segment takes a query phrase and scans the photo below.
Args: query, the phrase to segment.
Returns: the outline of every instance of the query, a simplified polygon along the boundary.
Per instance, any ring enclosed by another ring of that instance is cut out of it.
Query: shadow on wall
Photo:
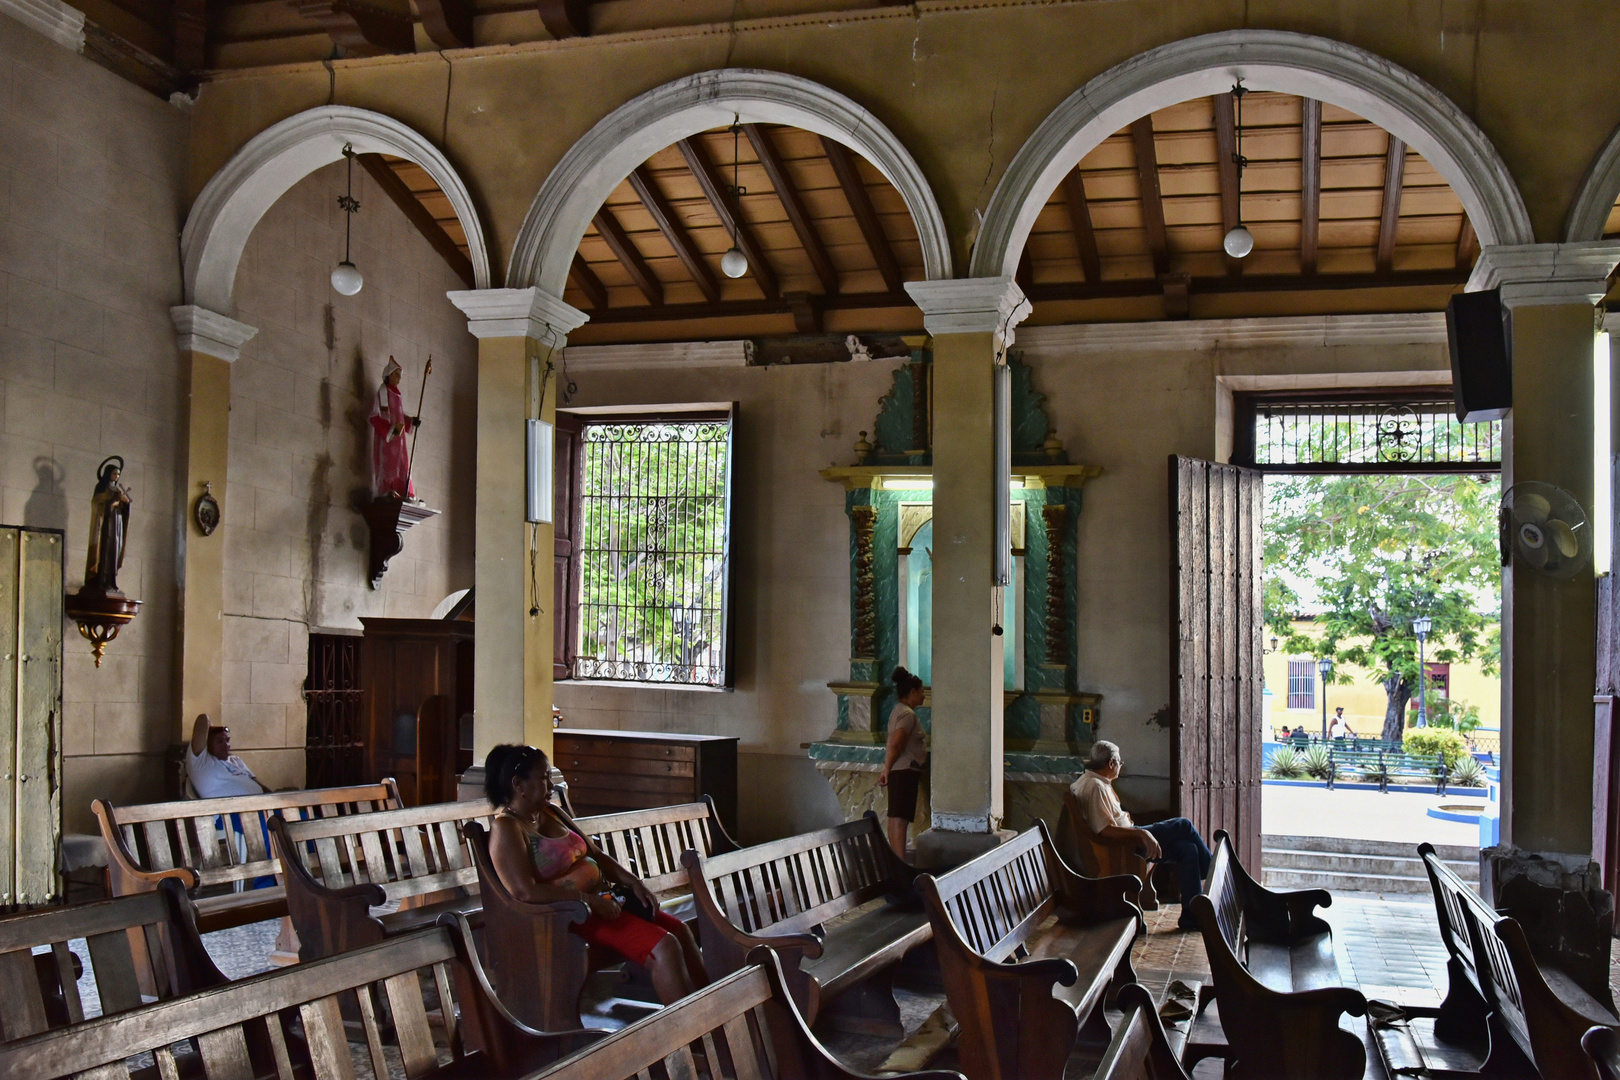
[[[24,507],[23,524],[33,527],[66,530],[68,517],[65,490],[66,471],[51,457],[40,456],[34,459],[33,466],[35,470],[37,482]]]

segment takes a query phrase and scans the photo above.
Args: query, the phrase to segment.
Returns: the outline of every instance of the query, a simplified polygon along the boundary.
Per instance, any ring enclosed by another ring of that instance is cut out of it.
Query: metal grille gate
[[[362,726],[363,691],[359,682],[359,636],[309,634],[309,664],[304,693],[307,712],[306,735],[306,788],[316,788],[351,785],[365,782],[365,748]]]

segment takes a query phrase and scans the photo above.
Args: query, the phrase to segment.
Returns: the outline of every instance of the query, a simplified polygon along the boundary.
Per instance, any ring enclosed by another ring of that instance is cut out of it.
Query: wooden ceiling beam
[[[1189,280],[1189,295],[1289,292],[1309,293],[1352,290],[1442,286],[1455,287],[1466,284],[1469,273],[1459,269],[1405,271],[1388,274],[1321,274],[1306,276],[1292,274],[1196,277]],[[1165,280],[1138,278],[1110,281],[1095,285],[1080,282],[1037,285],[1029,292],[1032,303],[1159,296],[1165,294]]]
[[[1471,269],[1480,251],[1477,235],[1468,216],[1464,213],[1456,248],[1455,263],[1459,269]]]
[[[1406,144],[1392,133],[1388,138],[1388,145],[1385,164],[1385,177],[1376,256],[1376,267],[1380,273],[1389,274],[1393,272],[1393,256],[1398,228],[1406,159]]]
[[[208,33],[207,28],[207,0],[173,0],[171,8],[171,41],[173,64],[187,75],[204,70],[208,67],[207,56]]]
[[[609,306],[609,295],[605,286],[598,276],[576,250],[570,270],[570,278],[579,289],[584,292],[593,312],[605,311]]]
[[[733,236],[738,247],[747,259],[750,272],[766,298],[775,299],[781,294],[777,276],[747,221],[740,216],[740,205],[734,206],[704,147],[691,136],[679,141],[677,145],[691,172],[725,228]],[[740,194],[735,200],[740,204]]]
[[[1242,222],[1240,193],[1241,175],[1237,159],[1238,151],[1233,94],[1221,93],[1212,98],[1217,146],[1217,160],[1223,236]],[[1224,254],[1226,273],[1235,276],[1242,273],[1243,260]]]
[[[590,0],[537,0],[537,9],[545,29],[555,39],[590,36]]]
[[[595,215],[594,224],[599,234],[652,307],[663,306],[663,286],[610,210],[604,205]]]
[[[1062,183],[1066,203],[1085,281],[1092,284],[1100,283],[1102,279],[1099,253],[1082,176],[1077,169],[1071,169],[1066,173]]]
[[[836,269],[795,184],[766,129],[757,124],[744,124],[743,128],[808,258],[826,295],[837,295],[840,286]]]
[[[355,156],[382,192],[388,196],[446,263],[466,284],[469,289],[476,288],[474,270],[469,258],[460,248],[381,155],[374,153],[362,153]]]
[[[1151,114],[1133,122],[1130,127],[1139,184],[1142,215],[1156,276],[1169,272],[1168,239],[1158,172],[1155,141]]]
[[[403,3],[378,3],[371,0],[292,0],[292,6],[304,17],[326,32],[335,44],[352,55],[366,56],[411,53],[415,51],[414,27],[408,5]]]
[[[878,217],[851,153],[843,144],[821,135],[820,140],[871,254],[888,291],[895,294],[903,291],[903,280],[894,251]]]
[[[1309,275],[1317,273],[1320,229],[1322,112],[1321,101],[1305,97],[1302,101],[1302,160],[1300,257],[1302,273]]]
[[[799,293],[788,294],[776,299],[732,300],[716,304],[694,303],[655,306],[617,307],[601,313],[592,312],[592,325],[778,315],[793,316],[797,325],[818,325],[822,312],[900,308],[915,309],[915,301],[906,293],[882,292],[878,293],[845,293],[838,296],[811,296]]]
[[[659,188],[647,167],[643,165],[632,172],[628,178],[630,185],[709,303],[718,303],[721,298],[718,282],[702,254],[693,243],[684,226]]]
[[[424,30],[432,41],[442,49],[466,48],[474,45],[474,17],[475,13],[473,0],[416,0]]]

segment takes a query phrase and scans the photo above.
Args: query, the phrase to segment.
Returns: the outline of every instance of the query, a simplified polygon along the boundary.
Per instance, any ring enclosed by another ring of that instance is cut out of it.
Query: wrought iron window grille
[[[1501,470],[1501,422],[1463,424],[1456,420],[1452,399],[1429,390],[1426,395],[1398,394],[1369,394],[1355,397],[1283,399],[1260,395],[1246,396],[1238,401],[1233,463],[1283,473],[1395,472],[1488,473]]]

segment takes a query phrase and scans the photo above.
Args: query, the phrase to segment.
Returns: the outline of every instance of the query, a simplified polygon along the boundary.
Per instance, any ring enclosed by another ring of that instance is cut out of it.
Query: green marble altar
[[[823,478],[844,485],[850,528],[851,661],[848,679],[828,684],[836,702],[836,725],[824,740],[810,744],[810,756],[832,786],[847,816],[884,809],[886,799],[875,783],[882,764],[887,718],[896,701],[886,676],[900,663],[930,683],[932,532],[931,425],[929,413],[930,350],[919,347],[897,369],[870,434],[861,432],[852,465],[821,470]],[[1084,483],[1101,470],[1071,462],[1049,423],[1029,367],[1012,354],[1012,508],[1013,584],[1003,591],[1001,624],[1008,636],[1005,715],[1006,825],[1022,829],[1038,816],[1056,825],[1063,787],[1074,779],[1091,744],[1100,698],[1077,686],[1078,619],[1075,528]],[[914,832],[929,827],[926,780]],[[917,714],[926,729],[931,721],[927,698]]]

